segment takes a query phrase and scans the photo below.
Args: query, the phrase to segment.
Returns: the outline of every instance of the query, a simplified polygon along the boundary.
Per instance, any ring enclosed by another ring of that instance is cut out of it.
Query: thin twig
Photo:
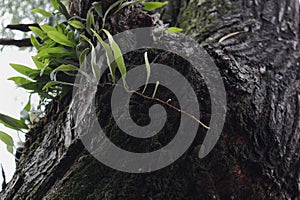
[[[178,112],[182,113],[194,120],[194,121],[198,123],[205,128],[209,130],[210,128],[210,127],[206,125],[194,116],[190,114],[185,111],[178,108],[170,104],[169,103],[157,98],[150,97],[143,94],[134,90],[128,92],[136,94],[146,99],[153,100],[163,104]],[[122,85],[111,83],[106,83],[102,84],[98,84],[102,87],[106,85],[111,86],[116,86],[124,88],[124,86]]]

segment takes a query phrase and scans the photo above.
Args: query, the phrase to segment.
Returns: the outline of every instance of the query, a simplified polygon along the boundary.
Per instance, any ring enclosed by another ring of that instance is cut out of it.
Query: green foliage
[[[4,132],[0,131],[0,140],[5,144],[6,144],[7,151],[11,153],[12,155],[13,153],[14,142],[12,138],[9,134],[8,134]]]
[[[122,9],[128,6],[131,6],[140,3],[144,3],[144,10],[149,11],[151,11],[162,7],[167,4],[168,4],[168,1],[160,2],[145,2],[145,0],[134,0],[130,1],[122,0],[118,0],[109,7],[106,11],[103,17],[102,16],[102,8],[96,3],[93,4],[94,8],[97,12],[100,17],[102,17],[103,25],[102,23],[102,28],[103,30],[108,14],[115,8],[117,8],[114,14],[118,12]]]
[[[47,83],[43,88],[43,90],[47,90],[49,88],[53,86],[60,85],[74,86],[74,84],[66,82],[58,81],[49,81],[51,82],[47,82]]]
[[[49,17],[57,17],[61,15],[65,16],[66,21],[59,23],[56,19],[56,25],[52,26],[45,24],[40,25],[40,28],[36,27],[30,27],[37,37],[31,35],[31,42],[37,50],[37,55],[32,57],[37,69],[33,69],[19,64],[11,64],[11,67],[26,77],[13,77],[9,79],[14,81],[18,86],[39,94],[43,98],[52,98],[60,95],[64,87],[72,86],[74,79],[74,75],[79,71],[79,65],[84,63],[85,56],[90,52],[91,54],[91,64],[93,73],[96,80],[100,79],[100,69],[96,62],[96,51],[92,41],[81,33],[88,32],[91,36],[96,37],[105,50],[108,64],[113,83],[115,83],[115,78],[116,68],[121,73],[124,85],[126,88],[126,67],[122,53],[118,45],[114,40],[111,34],[105,29],[94,31],[95,23],[94,14],[98,14],[102,19],[103,23],[112,9],[116,8],[117,11],[127,6],[133,5],[137,3],[143,2],[143,0],[135,0],[131,1],[119,0],[112,4],[103,15],[100,3],[94,2],[90,10],[88,11],[86,19],[76,18],[72,18],[63,4],[60,0],[50,0],[55,10],[51,13],[39,8],[33,10],[33,11]],[[145,10],[153,10],[167,4],[167,2],[145,2]],[[145,53],[145,59],[147,74],[146,86],[148,83],[151,71],[147,55]],[[97,32],[102,30],[106,35],[108,39],[108,44],[104,42]],[[177,32],[181,31],[177,28],[173,27],[168,31]]]
[[[17,130],[28,129],[28,127],[23,120],[21,120],[15,119],[11,117],[0,113],[0,123],[1,123],[7,127],[12,129]]]
[[[21,119],[19,120],[13,118],[6,115],[0,113],[0,123],[4,125],[9,128],[16,130],[21,131],[25,129],[28,129],[28,127],[25,122],[26,119],[29,119],[29,117],[28,113],[31,108],[31,99],[30,97],[28,102],[21,112]],[[2,131],[0,131],[0,140],[5,144],[6,144],[7,151],[13,154],[14,144],[14,142],[11,136],[8,134]],[[19,77],[14,77],[17,78]]]
[[[40,28],[34,27],[29,27],[37,36],[31,35],[30,39],[33,45],[37,50],[37,55],[33,56],[32,59],[35,64],[36,68],[32,68],[19,64],[10,64],[13,69],[21,74],[22,76],[11,77],[9,80],[14,81],[16,85],[30,91],[32,93],[38,93],[42,100],[52,98],[61,95],[63,90],[61,86],[72,88],[73,85],[74,73],[68,74],[78,69],[78,60],[74,48],[78,42],[75,38],[75,32],[72,27],[68,27],[63,23],[58,23],[61,13],[66,17],[69,17],[65,6],[58,0],[53,0],[52,2],[55,8],[62,13],[53,11],[53,14],[40,8],[33,9],[32,12],[41,14],[42,16],[51,18],[55,16],[57,19],[57,23],[54,27],[47,24],[40,25]],[[36,112],[30,111],[30,98],[29,101],[21,112],[21,119],[16,119],[0,113],[0,123],[9,128],[19,131],[24,131],[29,129],[30,125],[36,121],[32,116],[36,115]],[[0,132],[0,140],[7,145],[7,150],[12,153],[13,151],[13,140],[9,135],[3,132]],[[77,25],[80,25],[73,20],[70,24]],[[76,66],[69,64],[74,62]]]
[[[48,32],[52,31],[56,31],[56,28],[52,26],[44,24],[45,25],[40,25],[40,27],[42,30],[43,31],[47,33]]]
[[[120,72],[122,76],[124,87],[127,88],[126,81],[126,68],[124,60],[123,55],[118,45],[114,40],[112,36],[107,30],[103,29],[103,30],[107,36],[109,41],[110,47],[113,53],[114,59]]]
[[[144,3],[144,10],[150,11],[163,7],[163,6],[168,4],[168,1],[164,1],[166,2],[148,2]]]
[[[56,10],[59,10],[59,4],[57,0],[51,0],[51,2],[53,6]]]
[[[72,20],[67,22],[76,29],[83,29],[86,27],[82,24],[83,23],[77,20]]]
[[[86,25],[86,29],[89,34],[92,35],[91,30],[90,32],[91,28],[93,28],[95,25],[95,21],[93,13],[91,9],[90,9],[87,14]]]
[[[41,45],[36,38],[32,35],[30,35],[30,40],[34,48],[35,47],[38,51],[40,49]]]
[[[92,50],[91,51],[91,61],[92,71],[95,79],[98,80],[100,79],[100,70],[96,62],[96,51],[94,46],[90,40],[91,39],[89,39],[84,35],[82,33],[81,38],[82,38],[89,43],[90,46]]]
[[[29,29],[33,31],[41,40],[44,40],[46,37],[46,33],[45,35],[44,31],[39,28],[32,26],[30,26]]]
[[[66,17],[66,19],[70,19],[71,16],[70,15],[66,7],[60,0],[56,0],[55,4],[54,2],[56,8],[58,3],[58,11]]]
[[[101,4],[98,2],[94,2],[92,5],[95,10],[97,13],[99,17],[103,18],[103,13]]]
[[[64,46],[73,47],[77,44],[76,43],[69,40],[67,36],[62,33],[61,33],[58,31],[49,31],[48,33],[47,31],[47,36],[55,42],[60,44]]]
[[[67,72],[74,71],[78,71],[78,67],[68,64],[63,64],[61,65],[55,69],[50,73],[50,79],[55,81],[57,80],[56,76],[58,72]]]
[[[16,77],[12,77],[7,80],[9,80],[13,81],[18,85],[22,85],[31,83],[32,81],[29,80],[23,77],[18,76]]]
[[[45,17],[49,17],[53,16],[52,13],[46,11],[39,8],[36,8],[31,11],[37,13],[38,13],[44,16]]]
[[[174,27],[170,27],[164,32],[169,33],[178,33],[183,32],[183,29],[182,28]]]
[[[64,91],[71,91],[71,87],[80,87],[74,83],[76,73],[81,73],[88,79],[94,79],[99,81],[101,69],[96,62],[97,59],[96,50],[93,44],[97,39],[104,48],[112,82],[116,84],[116,70],[118,69],[122,77],[124,87],[127,91],[126,76],[127,70],[121,50],[109,32],[103,28],[106,18],[111,11],[116,8],[116,12],[125,7],[143,2],[143,0],[133,0],[131,1],[119,0],[112,4],[106,11],[104,15],[100,3],[94,2],[91,9],[88,11],[86,19],[75,17],[71,17],[66,8],[60,0],[50,0],[55,10],[52,13],[40,8],[32,9],[33,12],[41,14],[42,16],[56,19],[56,24],[52,25],[46,24],[42,24],[38,27],[29,27],[36,35],[31,35],[30,39],[37,52],[32,58],[35,65],[35,69],[19,64],[10,64],[12,68],[23,76],[10,77],[9,80],[14,81],[16,85],[25,89],[32,93],[37,93],[41,97],[41,101],[56,98],[62,98],[69,93]],[[15,119],[6,115],[0,114],[0,123],[10,128],[23,131],[29,129],[29,125],[34,123],[30,109],[30,98],[27,104],[21,113],[21,119]],[[78,67],[80,66],[85,67],[85,57],[89,52],[91,56],[91,69],[94,77],[90,77]],[[151,10],[159,8],[168,3],[166,2],[146,2],[144,10]],[[148,84],[151,73],[150,63],[149,63],[147,52],[144,55],[147,76],[143,93],[144,93]],[[0,139],[8,146],[8,150],[12,153],[13,140],[6,134],[1,132]],[[102,18],[103,26],[99,31],[95,25],[95,14]],[[98,33],[104,33],[108,39],[108,43],[104,42]],[[181,32],[179,28],[172,27],[167,31],[172,32]],[[159,83],[158,81],[152,96],[155,96]],[[63,15],[66,21],[57,20]],[[87,33],[92,37],[88,38],[84,33]]]
[[[100,37],[98,33],[93,30],[91,30],[96,37],[100,43],[104,48],[106,52],[106,56],[108,65],[109,66],[110,74],[112,78],[112,82],[115,83],[115,79],[116,65],[115,65],[113,52],[109,44],[105,43],[101,37]]]
[[[9,79],[14,81],[18,86],[39,94],[43,98],[52,98],[61,94],[62,88],[72,86],[74,79],[74,75],[79,71],[79,65],[84,63],[85,56],[90,52],[91,54],[91,64],[93,73],[96,80],[100,79],[100,69],[96,62],[96,51],[92,41],[81,33],[88,32],[91,36],[95,36],[104,48],[106,53],[106,57],[113,83],[115,83],[115,78],[116,68],[121,72],[124,85],[126,88],[126,67],[122,53],[118,45],[114,40],[111,34],[105,29],[97,30],[104,32],[108,39],[108,44],[104,42],[97,32],[93,30],[95,24],[94,13],[103,16],[101,4],[94,2],[92,8],[88,11],[86,19],[77,18],[75,19],[71,17],[66,8],[59,0],[52,0],[51,3],[57,12],[53,11],[53,16],[59,17],[61,14],[65,16],[66,22],[57,23],[54,27],[47,24],[43,24],[39,27],[29,27],[37,36],[31,36],[31,42],[37,50],[37,54],[32,58],[36,66],[36,70],[22,65],[16,64],[11,64],[11,67],[26,77],[13,77]],[[117,11],[127,6],[142,2],[142,0],[127,1],[123,0],[118,0],[109,7],[105,13],[102,21],[104,22],[110,11],[117,7]],[[146,86],[148,82],[150,74],[150,66],[146,53],[145,58],[147,73]],[[158,7],[166,4],[166,2],[159,4],[149,2],[144,4],[146,5],[158,8]],[[32,10],[46,16],[50,16],[51,13],[41,9]],[[40,39],[40,43],[36,37]],[[69,26],[64,25],[69,24]]]
[[[12,68],[21,74],[26,76],[32,79],[36,77],[39,73],[39,71],[34,69],[32,69],[23,65],[19,64],[10,64]]]

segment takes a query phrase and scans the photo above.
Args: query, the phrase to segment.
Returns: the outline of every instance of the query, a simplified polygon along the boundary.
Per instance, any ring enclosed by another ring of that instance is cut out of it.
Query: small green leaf
[[[83,29],[86,27],[82,24],[83,23],[77,20],[72,20],[67,22],[72,26],[77,29]]]
[[[153,99],[155,96],[159,85],[159,81],[157,81],[155,87],[152,97]]]
[[[14,141],[13,140],[11,136],[4,132],[0,131],[0,139],[5,145],[6,143],[7,149],[11,154],[13,154]]]
[[[33,69],[30,68],[20,64],[10,64],[11,67],[18,72],[26,76],[30,75],[29,74]]]
[[[96,61],[97,60],[97,56],[96,51],[94,47],[92,47],[91,54],[91,60],[92,70],[96,80],[99,81],[100,77],[101,70]]]
[[[0,123],[1,123],[7,127],[10,128],[17,130],[26,129],[28,129],[27,125],[21,120],[18,120],[14,118],[8,116],[0,113]]]
[[[59,8],[58,9],[60,12],[61,13],[66,17],[66,19],[72,18],[71,17],[66,7],[63,3],[58,0],[57,3],[59,4]]]
[[[24,110],[28,112],[30,111],[31,107],[31,95],[30,95],[27,103],[23,109]]]
[[[45,66],[44,65],[42,62],[38,61],[38,59],[34,56],[32,56],[32,59],[34,63],[37,68],[37,69],[41,69]]]
[[[46,17],[50,17],[54,15],[53,14],[44,10],[43,10],[39,8],[36,8],[32,10],[32,12],[41,14],[42,15]]]
[[[182,28],[174,27],[170,27],[164,32],[169,33],[179,33],[183,31],[183,29]]]
[[[23,109],[20,113],[20,118],[24,120],[28,120],[29,119],[29,115],[28,111],[29,112],[31,108],[31,93],[30,95],[27,103]]]
[[[39,52],[45,49],[51,48],[58,45],[57,44],[57,43],[51,39],[47,36],[44,41],[46,43],[39,49],[38,53]]]
[[[75,36],[74,31],[69,31],[67,35],[67,37],[69,40],[70,41],[73,43],[77,45],[77,41],[75,40]]]
[[[33,82],[25,84],[18,86],[24,88],[25,90],[29,90],[33,91],[37,93],[41,92],[41,86],[40,84],[42,83],[37,84],[36,82]]]
[[[66,35],[67,30],[66,29],[66,25],[64,23],[61,23],[57,24],[56,28],[57,26],[57,31],[65,35]]]
[[[42,46],[34,36],[34,35],[31,34],[30,36],[30,40],[33,46],[38,50],[39,50],[41,46]]]
[[[40,51],[36,56],[38,58],[42,58],[44,59],[49,58],[55,56],[60,57],[58,58],[69,57],[75,58],[76,57],[75,52],[68,50],[61,46],[58,47],[46,48]]]
[[[147,52],[145,52],[144,56],[146,69],[147,73],[147,76],[145,86],[142,92],[143,93],[144,93],[147,87],[149,80],[151,72],[151,69],[147,54]]]
[[[45,71],[46,71],[49,66],[49,62],[50,63],[48,59],[45,63],[44,61],[44,66],[43,67],[40,71],[40,77],[42,77],[43,76]]]
[[[118,68],[122,76],[123,82],[125,87],[127,88],[125,80],[126,76],[126,67],[124,61],[123,55],[118,45],[114,40],[112,36],[107,30],[103,29],[103,30],[106,34],[108,38],[110,45],[111,48],[113,52],[115,61],[116,61],[117,65]]]
[[[112,82],[115,83],[115,76],[116,66],[114,62],[114,59],[113,52],[110,46],[108,45],[110,44],[105,43],[99,35],[98,33],[91,29],[91,30],[97,38],[100,43],[104,48],[106,52],[106,55],[107,63],[109,67],[110,73],[112,78]]]
[[[94,76],[96,80],[99,80],[100,78],[100,69],[96,62],[96,52],[94,46],[90,40],[91,39],[89,39],[84,35],[82,33],[81,37],[89,43],[92,49],[91,52],[91,61],[92,71]],[[91,28],[90,32],[92,30]]]
[[[85,48],[80,54],[79,59],[80,64],[81,64],[84,62],[84,58],[85,59],[87,54],[89,53],[90,49],[89,48]]]
[[[53,86],[60,84],[59,82],[55,81],[51,81],[47,83],[42,89],[43,90],[45,90]]]
[[[33,26],[29,26],[29,29],[33,31],[33,32],[37,34],[37,37],[38,35],[40,39],[44,40],[45,39],[47,35],[39,28]]]
[[[14,146],[9,146],[7,145],[6,147],[8,152],[14,155],[13,149],[14,151]]]
[[[92,35],[90,29],[95,26],[95,22],[93,13],[90,9],[89,12],[87,14],[86,25],[86,29],[89,34]]]
[[[47,32],[48,37],[52,39],[54,41],[62,45],[70,47],[73,47],[77,44],[75,44],[68,39],[67,36],[57,31],[49,31],[51,32]]]
[[[92,4],[94,8],[98,15],[99,16],[102,18],[103,18],[103,13],[101,4],[99,2],[95,2]]]
[[[51,80],[56,80],[56,73],[60,71],[64,72],[73,71],[78,71],[79,68],[73,65],[68,64],[64,64],[62,65],[61,65],[55,69],[50,73],[50,76]]]
[[[59,5],[58,0],[51,0],[52,5],[53,5],[56,10],[59,10]]]
[[[148,2],[144,3],[144,10],[151,11],[162,7],[167,4],[168,4],[168,1],[164,1],[166,2]]]
[[[32,69],[23,65],[17,64],[10,64],[11,67],[16,71],[32,79],[34,79],[35,78],[38,73],[39,75],[39,70]]]
[[[14,83],[20,86],[21,85],[30,83],[33,82],[23,77],[18,77],[20,76],[16,77],[12,77],[7,80],[10,80],[16,82]]]
[[[46,33],[50,31],[56,31],[56,28],[52,26],[48,25],[40,25],[40,28]]]
[[[13,146],[14,144],[12,137],[8,134],[3,132],[4,131],[0,131],[0,140],[6,144],[6,145]]]

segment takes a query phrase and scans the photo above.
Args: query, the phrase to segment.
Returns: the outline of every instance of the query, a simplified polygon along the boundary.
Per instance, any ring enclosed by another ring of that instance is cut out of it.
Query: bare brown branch
[[[28,28],[31,26],[38,27],[40,26],[36,23],[31,23],[33,24],[11,24],[6,26],[6,28],[13,30],[18,30],[23,32],[27,32],[32,31]]]
[[[32,46],[31,42],[29,38],[25,38],[25,39],[18,40],[10,39],[0,39],[0,45],[12,46],[23,47],[30,47]]]

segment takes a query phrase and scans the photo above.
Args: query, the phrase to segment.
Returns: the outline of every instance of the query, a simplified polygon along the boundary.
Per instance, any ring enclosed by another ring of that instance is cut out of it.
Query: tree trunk
[[[299,0],[275,0],[271,1],[253,0],[201,0],[188,2],[184,10],[174,6],[175,11],[169,6],[162,16],[173,25],[178,23],[188,35],[196,39],[208,52],[214,60],[222,75],[227,94],[227,107],[226,122],[220,140],[208,156],[200,160],[196,151],[201,143],[201,136],[197,137],[190,149],[178,160],[169,166],[158,171],[145,174],[133,174],[116,171],[100,163],[88,153],[71,129],[70,115],[68,111],[68,101],[53,101],[47,108],[47,114],[44,120],[31,131],[32,138],[23,155],[13,178],[1,195],[1,199],[65,199],[133,199],[300,199],[300,69],[299,38],[300,29]],[[73,0],[71,6],[74,13],[84,16],[93,1]],[[125,29],[111,19],[111,28],[115,33]],[[136,17],[142,11],[129,12]],[[107,8],[111,1],[105,1],[103,8]],[[142,23],[134,26],[146,26],[148,23]],[[130,13],[124,9],[125,17]],[[181,6],[187,1],[179,1]],[[198,80],[200,86],[204,81]]]

